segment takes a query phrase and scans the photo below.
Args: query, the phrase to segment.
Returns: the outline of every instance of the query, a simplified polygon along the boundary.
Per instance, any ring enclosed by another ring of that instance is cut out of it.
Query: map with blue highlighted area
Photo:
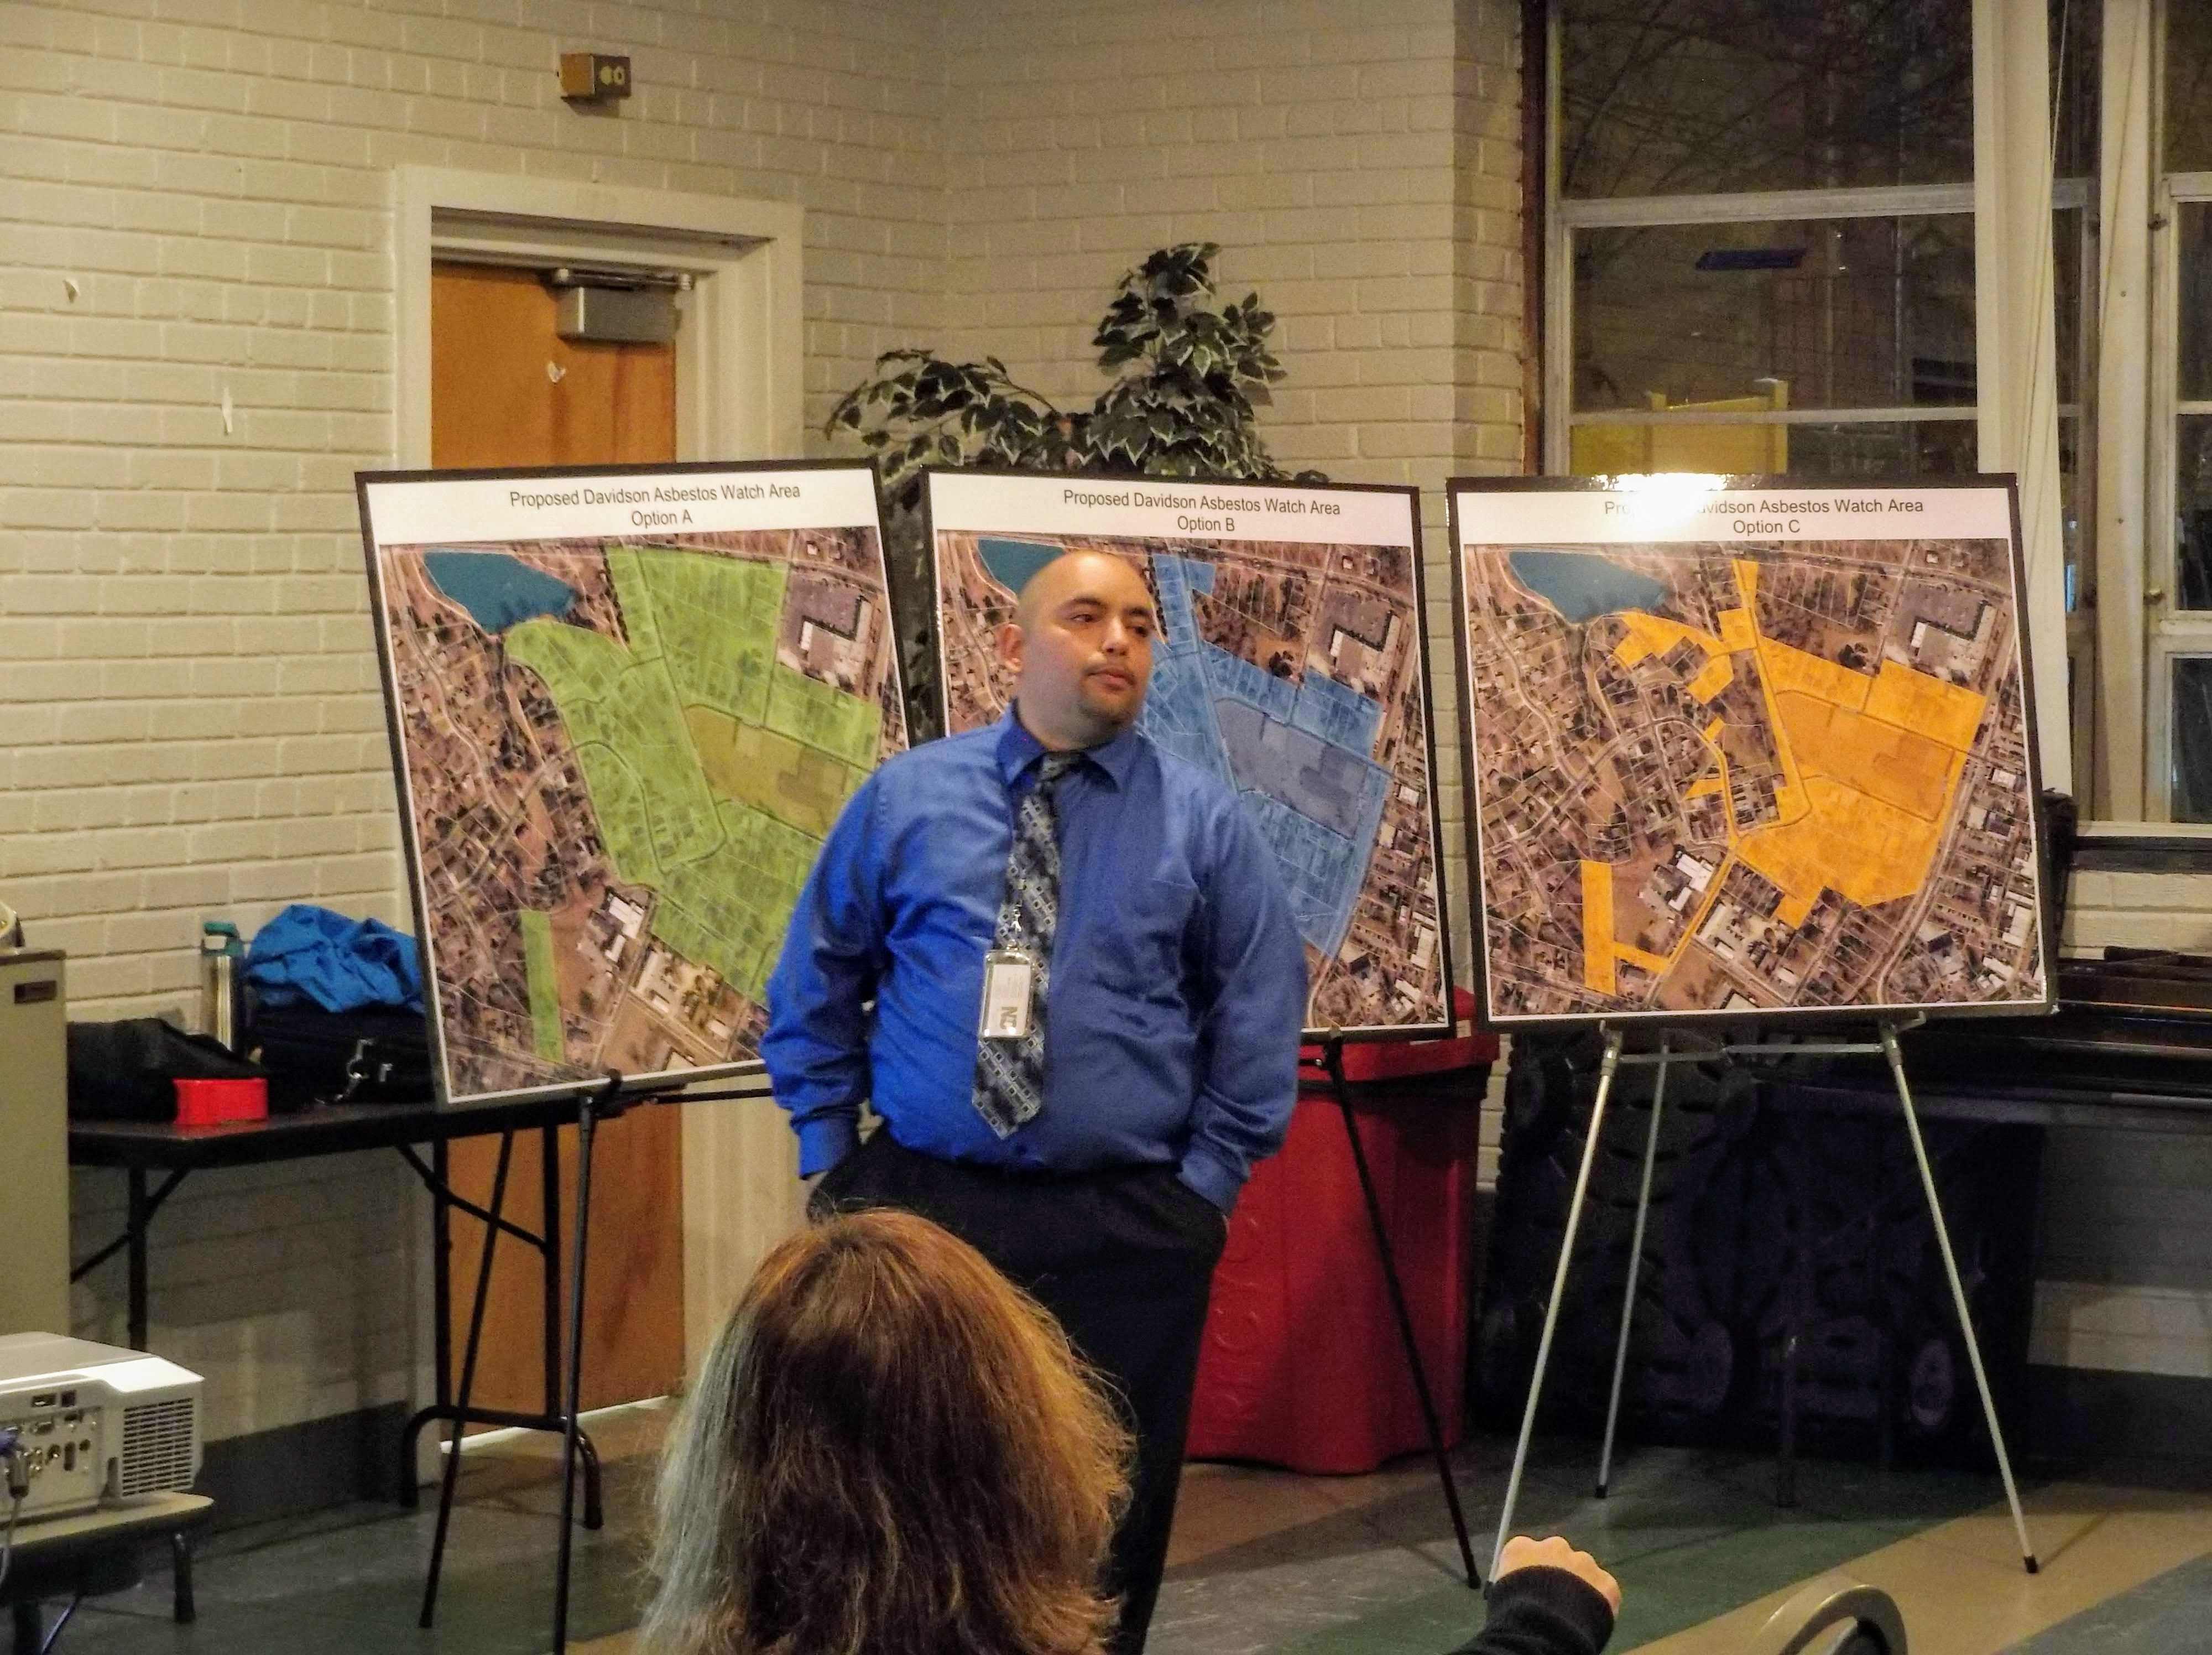
[[[994,628],[1011,617],[1019,587],[1051,560],[1071,551],[1102,551],[1127,559],[1146,577],[1159,615],[1150,685],[1139,727],[1164,751],[1203,770],[1237,793],[1279,866],[1307,950],[1312,988],[1308,1027],[1349,1031],[1437,1025],[1447,1021],[1418,582],[1411,547],[1127,538],[1024,532],[1010,526],[1006,532],[940,531],[936,537],[943,675],[950,730],[970,728],[998,718],[1011,699],[1011,679],[996,655]]]

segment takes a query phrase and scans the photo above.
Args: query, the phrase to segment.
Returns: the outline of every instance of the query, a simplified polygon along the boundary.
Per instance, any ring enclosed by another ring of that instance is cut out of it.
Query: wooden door
[[[675,459],[675,354],[672,345],[570,344],[556,335],[556,298],[532,271],[441,263],[432,271],[432,465],[440,467],[659,463]],[[670,1393],[684,1371],[680,1123],[675,1106],[641,1107],[599,1129],[595,1141],[592,1216],[588,1258],[581,1402],[588,1409]],[[483,1407],[535,1411],[545,1405],[544,1283],[537,1252],[505,1236],[498,1245],[474,1396]],[[474,1220],[455,1214],[451,1267],[453,1378],[457,1382],[484,1231]],[[543,1225],[541,1134],[518,1135],[505,1198],[507,1215],[528,1230]],[[498,1140],[482,1137],[454,1143],[449,1165],[455,1190],[481,1204],[489,1198]],[[576,1130],[569,1128],[561,1135],[561,1226],[567,1240],[574,1204]]]

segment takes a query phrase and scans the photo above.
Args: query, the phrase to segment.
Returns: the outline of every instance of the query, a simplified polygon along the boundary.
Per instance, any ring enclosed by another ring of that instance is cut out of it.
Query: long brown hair
[[[1082,1655],[1097,1649],[1114,1609],[1099,1587],[1105,1550],[1126,1486],[1127,1435],[1056,1323],[964,1243],[919,1216],[878,1209],[837,1218],[787,1238],[765,1258],[714,1345],[670,1439],[660,1481],[653,1566],[659,1585],[641,1626],[646,1647],[669,1655]]]

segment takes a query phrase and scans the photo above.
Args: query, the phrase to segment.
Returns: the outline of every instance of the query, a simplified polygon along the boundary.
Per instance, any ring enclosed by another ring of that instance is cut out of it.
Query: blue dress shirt
[[[799,1139],[802,1176],[831,1166],[855,1145],[859,1104],[867,1099],[904,1147],[961,1162],[1066,1171],[1171,1162],[1186,1184],[1227,1212],[1255,1160],[1279,1147],[1294,1104],[1306,983],[1303,947],[1272,855],[1233,793],[1132,730],[1087,752],[1056,790],[1062,873],[1047,1004],[1044,1099],[1040,1114],[1001,1141],[972,1104],[985,953],[991,947],[1019,799],[1033,782],[1042,747],[1010,714],[995,725],[929,743],[889,759],[848,801],[799,896],[767,995],[771,1019],[760,1051]]]

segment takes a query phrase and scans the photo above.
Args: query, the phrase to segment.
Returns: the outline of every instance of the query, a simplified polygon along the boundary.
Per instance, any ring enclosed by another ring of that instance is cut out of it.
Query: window
[[[1571,199],[1860,187],[1972,180],[1971,0],[1893,0],[1882,5],[1842,5],[1829,0],[1566,0],[1560,10],[1561,190]]]
[[[2157,218],[2164,220],[2165,265],[2152,311],[2153,350],[2160,371],[2154,379],[2154,448],[2153,495],[2167,507],[2154,516],[2144,609],[2148,742],[2145,764],[2148,814],[2176,821],[2212,822],[2212,15],[2198,6],[2169,4],[2165,20],[2163,161]]]
[[[1553,0],[1558,74],[1550,105],[1558,149],[1547,254],[1545,453],[1548,469],[1589,474],[1644,469],[1780,472],[1837,484],[1942,478],[1978,469],[1982,388],[1978,356],[1972,0],[1893,0],[1867,7],[1817,0]],[[2075,768],[2087,774],[2097,701],[2093,569],[2095,328],[2082,301],[2098,289],[2094,216],[2101,0],[2049,0],[2053,186],[2051,297],[2056,347],[2042,389],[2057,401],[2067,672]],[[2212,417],[2204,427],[2203,655],[2212,661]]]
[[[1972,219],[1956,211],[1954,190],[1891,198],[1890,205],[1928,204],[1932,210],[1863,217],[1722,220],[1688,225],[1582,225],[1572,233],[1573,350],[1569,469],[1584,474],[1641,470],[1795,472],[1840,482],[1952,474],[1974,469],[1975,351]],[[1733,211],[1756,208],[1754,198],[1729,204]]]

